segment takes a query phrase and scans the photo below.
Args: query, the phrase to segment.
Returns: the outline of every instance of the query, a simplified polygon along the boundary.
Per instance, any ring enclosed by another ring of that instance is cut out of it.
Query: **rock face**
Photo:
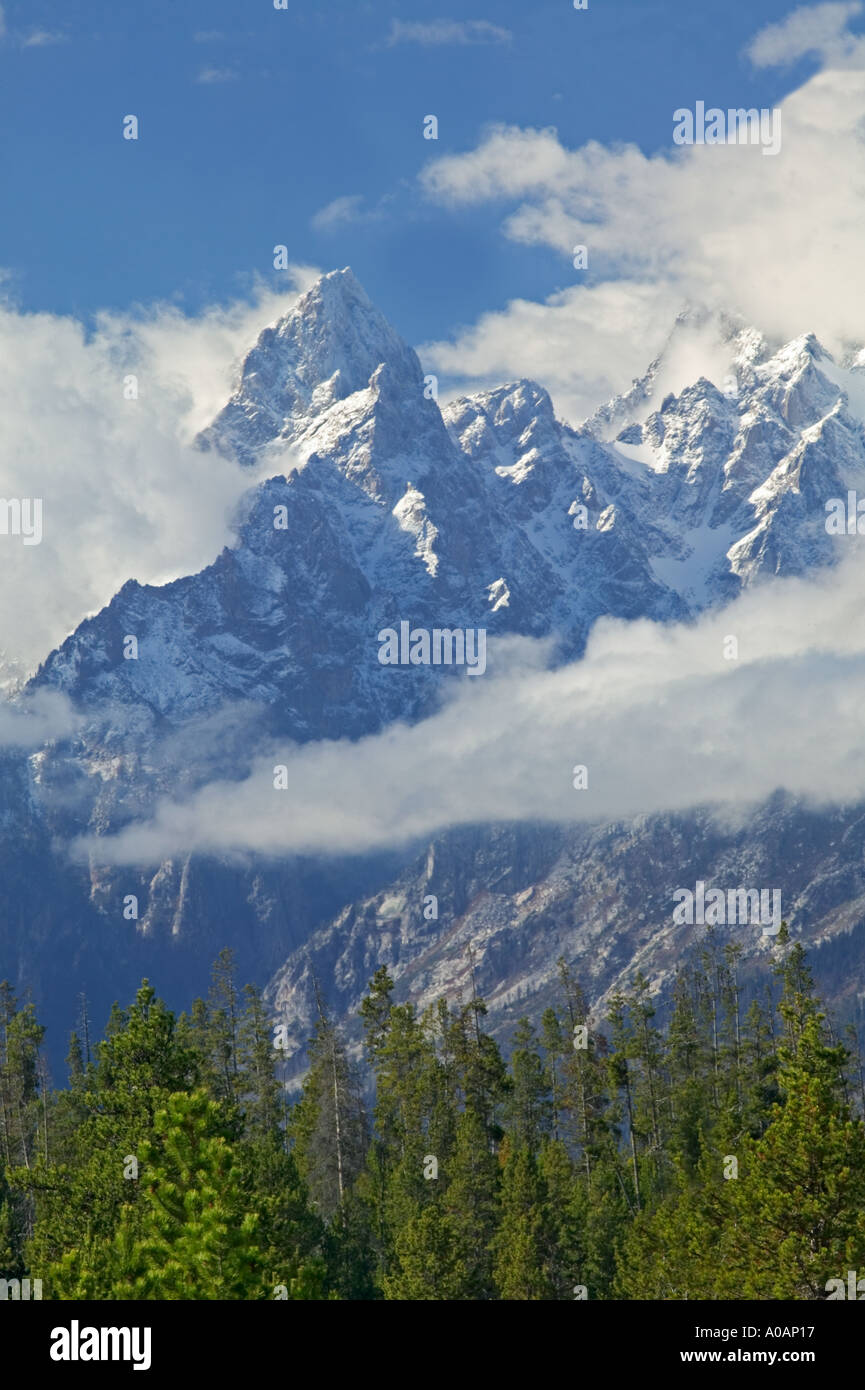
[[[458,668],[414,666],[397,671],[380,665],[378,633],[401,623],[550,638],[554,661],[577,659],[598,616],[679,620],[725,600],[768,574],[802,573],[834,562],[837,552],[825,528],[825,501],[865,487],[864,381],[860,365],[841,367],[808,335],[774,351],[752,330],[730,330],[731,375],[720,390],[705,378],[655,403],[655,370],[577,430],[558,420],[544,387],[525,380],[454,401],[441,412],[416,356],[372,305],[349,269],[324,276],[281,321],[264,331],[244,362],[237,389],[198,443],[233,458],[251,475],[232,545],[201,572],[160,587],[130,583],[47,658],[28,688],[62,690],[85,716],[77,736],[26,755],[6,754],[0,819],[7,905],[0,929],[0,966],[67,1027],[66,996],[85,985],[101,1002],[129,990],[144,972],[178,1003],[202,987],[207,961],[226,944],[235,947],[243,974],[262,981],[277,970],[271,996],[301,1040],[307,1025],[303,990],[312,970],[349,1010],[379,960],[401,971],[401,986],[427,992],[465,985],[465,943],[476,942],[478,982],[505,1020],[520,995],[545,997],[559,953],[587,967],[598,996],[636,960],[651,962],[661,979],[675,956],[667,904],[652,906],[654,857],[680,864],[685,886],[725,854],[735,875],[756,855],[766,884],[780,855],[788,862],[803,814],[794,807],[776,806],[735,845],[713,840],[698,818],[592,830],[479,827],[412,851],[320,864],[310,859],[238,864],[189,857],[131,870],[70,862],[65,846],[82,833],[107,834],[147,815],[161,796],[182,797],[210,780],[243,778],[261,738],[353,738],[431,713]],[[802,854],[802,886],[826,884],[825,911],[809,915],[809,931],[855,928],[862,851],[826,816],[816,821]],[[377,920],[382,895],[403,901],[398,927]],[[423,918],[423,896],[438,895],[439,917]],[[138,918],[122,915],[129,894],[138,898]],[[123,659],[127,637],[137,638],[138,658]]]
[[[829,816],[812,814],[779,797],[737,831],[723,831],[708,815],[660,816],[612,826],[563,830],[526,826],[490,827],[443,836],[383,890],[357,898],[295,950],[267,987],[268,1002],[287,1027],[286,1075],[295,1080],[305,1067],[303,1049],[315,1022],[314,980],[327,981],[331,999],[355,1044],[359,1043],[358,1007],[372,973],[384,964],[396,982],[398,997],[410,997],[422,1008],[443,995],[467,998],[475,988],[489,1004],[488,1027],[506,1045],[521,1013],[539,1017],[546,1005],[558,1003],[557,961],[563,957],[578,971],[595,1013],[641,969],[666,998],[678,966],[703,936],[705,928],[675,923],[671,881],[693,891],[698,881],[740,885],[784,882],[783,910],[793,932],[807,939],[818,981],[842,1017],[859,1017],[865,993],[865,822],[861,808]],[[750,922],[716,928],[718,940],[742,945],[740,980],[745,1003],[763,986],[773,938]]]

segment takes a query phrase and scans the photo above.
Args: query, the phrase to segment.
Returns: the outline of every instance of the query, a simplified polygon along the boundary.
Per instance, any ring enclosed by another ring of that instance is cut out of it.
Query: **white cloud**
[[[197,76],[196,81],[199,84],[214,84],[230,82],[237,80],[239,75],[233,69],[225,68],[208,67],[202,70]]]
[[[241,357],[264,326],[286,311],[315,275],[307,268],[295,268],[291,290],[281,293],[260,287],[251,301],[207,310],[192,319],[167,305],[122,315],[102,314],[90,336],[76,320],[47,314],[21,314],[11,306],[0,307],[0,410],[4,442],[0,457],[0,498],[42,499],[43,537],[41,544],[25,546],[21,536],[0,535],[0,667],[3,679],[28,672],[88,614],[101,608],[128,578],[159,583],[196,570],[213,560],[230,537],[226,517],[250,480],[229,462],[191,447],[195,435],[224,404]],[[133,373],[138,379],[138,400],[124,399],[124,379]]]
[[[212,30],[205,30],[203,31],[197,31],[193,36],[193,41],[198,44],[221,41],[225,39],[225,35],[222,31]]]
[[[578,288],[554,293],[542,304],[524,298],[511,301],[503,311],[486,313],[452,342],[431,343],[418,349],[425,370],[434,369],[454,386],[442,390],[442,402],[462,391],[496,386],[507,380],[525,377],[537,380],[549,390],[560,413],[576,422],[643,373],[665,342],[680,302],[667,289],[633,281],[608,282],[590,290]],[[679,387],[703,374],[714,375],[695,360],[677,383]]]
[[[58,692],[47,690],[38,690],[15,705],[0,700],[0,748],[34,749],[43,748],[47,742],[69,737],[85,723],[83,717],[75,712],[66,696]]]
[[[519,299],[462,330],[453,341],[427,344],[421,351],[425,363],[450,377],[444,389],[466,389],[498,379],[536,376],[551,389],[559,409],[571,419],[586,415],[597,402],[597,394],[622,391],[660,348],[678,311],[690,304],[739,314],[771,338],[786,340],[812,330],[834,352],[865,341],[865,267],[860,230],[865,224],[865,184],[850,172],[861,168],[865,154],[865,48],[839,66],[818,73],[782,102],[781,152],[767,158],[759,145],[673,146],[670,110],[670,148],[646,155],[636,145],[566,147],[554,129],[488,128],[474,150],[433,159],[421,173],[421,185],[431,200],[448,207],[501,206],[504,234],[517,243],[552,247],[563,256],[568,282],[541,305]],[[570,268],[576,245],[588,247],[588,271]],[[740,106],[739,93],[729,92],[728,106]]]
[[[0,39],[5,37],[7,30],[4,7],[0,3]]]
[[[747,55],[756,67],[785,66],[809,54],[816,54],[831,63],[853,57],[861,42],[850,35],[847,29],[849,20],[863,11],[861,0],[850,0],[850,3],[828,3],[798,8],[779,22],[768,25],[760,31],[746,48]]]
[[[363,206],[364,200],[362,195],[346,195],[335,199],[315,213],[311,220],[311,224],[319,230],[326,229],[342,223],[355,221],[363,215]]]
[[[60,32],[37,29],[25,36],[21,41],[23,48],[50,46],[67,42],[67,36]]]
[[[509,30],[485,20],[461,20],[439,19],[422,22],[400,21],[393,18],[386,42],[390,47],[403,43],[414,43],[425,46],[495,44],[511,42],[513,35]]]
[[[539,669],[547,648],[517,641],[487,650],[492,663],[484,678],[463,680],[458,694],[439,714],[414,727],[398,725],[367,739],[267,749],[246,782],[212,784],[184,803],[164,802],[151,823],[131,827],[112,838],[83,840],[75,849],[105,863],[152,863],[185,851],[225,854],[368,851],[435,834],[452,825],[511,820],[602,821],[710,804],[726,815],[742,813],[782,788],[814,804],[841,804],[865,798],[865,758],[861,746],[861,711],[865,697],[865,612],[861,600],[862,543],[848,537],[851,556],[842,568],[811,581],[777,580],[748,592],[724,609],[687,626],[602,620],[594,628],[584,660],[556,672]],[[273,767],[288,766],[288,791],[273,789]],[[573,789],[574,766],[588,768],[588,789]],[[739,660],[724,660],[725,641],[737,636]]]
[[[561,146],[555,129],[534,130],[504,125],[491,125],[478,148],[466,154],[439,157],[428,164],[422,176],[422,183],[427,193],[441,201],[453,205],[478,203],[496,198],[516,197],[553,191],[560,183],[564,188],[574,183],[583,170],[582,165],[575,167],[578,157]],[[602,158],[605,153],[601,145],[586,147]]]
[[[376,222],[381,220],[394,200],[396,195],[392,193],[385,193],[372,203],[368,203],[363,195],[347,195],[338,197],[315,213],[310,220],[311,226],[320,231],[328,231],[342,225]]]

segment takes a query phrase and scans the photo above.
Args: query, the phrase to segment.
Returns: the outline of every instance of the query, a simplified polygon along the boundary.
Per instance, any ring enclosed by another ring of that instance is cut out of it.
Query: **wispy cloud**
[[[201,44],[221,41],[225,39],[225,35],[222,31],[212,30],[203,30],[196,32],[193,36],[193,42]]]
[[[202,70],[197,76],[196,81],[199,84],[212,84],[232,82],[238,79],[238,75],[235,70],[228,68],[209,67]]]
[[[347,195],[335,199],[315,213],[311,220],[311,225],[318,230],[326,230],[342,224],[373,220],[380,216],[380,209],[366,207],[363,195]]]
[[[368,203],[362,194],[340,196],[326,205],[314,214],[310,221],[312,227],[320,231],[327,231],[342,225],[375,222],[385,217],[388,206],[393,203],[396,195],[392,193],[385,193],[373,203]]]
[[[68,42],[68,36],[58,31],[50,31],[37,28],[22,38],[21,43],[22,48],[43,47]]]
[[[511,31],[485,20],[461,20],[439,19],[422,22],[404,21],[393,19],[386,41],[388,47],[406,43],[412,43],[424,46],[500,44],[511,42],[513,36]]]
[[[0,3],[0,39],[4,38],[7,31],[4,6]]]
[[[863,7],[861,0],[849,0],[849,3],[828,3],[798,8],[779,22],[770,24],[760,30],[744,51],[756,67],[768,67],[788,65],[809,54],[817,54],[826,62],[842,61],[855,55],[856,49],[862,46],[862,41],[849,33],[847,27],[850,19],[862,13]]]
[[[43,747],[47,742],[68,737],[77,731],[85,721],[83,716],[77,713],[66,696],[58,692],[47,690],[39,690],[15,704],[0,700],[0,749],[12,748],[23,749]]]
[[[364,200],[362,195],[347,195],[335,199],[317,212],[311,219],[311,224],[318,229],[325,229],[341,223],[356,221],[362,214]]]

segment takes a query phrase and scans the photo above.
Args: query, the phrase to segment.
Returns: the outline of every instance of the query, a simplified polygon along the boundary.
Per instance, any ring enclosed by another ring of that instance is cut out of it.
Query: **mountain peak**
[[[295,305],[285,318],[311,304],[320,302],[332,308],[340,302],[350,304],[360,300],[366,307],[372,307],[369,298],[351,268],[347,266],[342,268],[323,273],[299,298]]]
[[[357,332],[356,322],[357,318],[375,321],[378,327],[389,331],[389,326],[381,314],[377,311],[350,267],[324,273],[299,297],[295,303],[271,328],[275,339],[291,339],[304,332],[313,338],[325,331],[334,339],[344,334],[350,337]]]
[[[279,437],[289,441],[331,406],[366,388],[383,363],[391,376],[421,393],[422,373],[417,357],[371,301],[349,267],[323,274],[279,321],[264,329],[243,363],[239,385],[210,428],[199,437],[202,445],[214,445],[250,465],[261,447]]]

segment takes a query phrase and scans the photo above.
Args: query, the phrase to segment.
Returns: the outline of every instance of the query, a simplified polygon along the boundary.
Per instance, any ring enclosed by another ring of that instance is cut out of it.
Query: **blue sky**
[[[95,311],[169,299],[188,312],[245,294],[256,274],[273,281],[272,246],[284,242],[292,261],[328,268],[351,264],[373,298],[411,342],[440,338],[517,295],[540,299],[573,280],[568,260],[552,246],[520,244],[503,235],[498,202],[455,208],[434,204],[418,187],[418,172],[431,158],[477,146],[486,122],[557,128],[562,145],[575,149],[589,140],[635,142],[647,155],[670,145],[672,110],[695,103],[771,106],[816,69],[809,57],[783,70],[753,68],[742,53],[756,31],[790,13],[788,0],[693,7],[662,0],[589,0],[589,10],[575,13],[569,0],[503,0],[498,4],[300,3],[275,12],[271,0],[125,0],[4,0],[5,34],[0,43],[0,182],[4,192],[0,260],[17,306],[86,318]],[[429,42],[436,30],[413,28],[456,20],[468,41]],[[341,198],[354,198],[351,217],[316,223],[316,213]],[[138,142],[121,139],[121,118],[131,112],[141,118]],[[430,112],[440,118],[439,142],[422,140],[421,119]]]

